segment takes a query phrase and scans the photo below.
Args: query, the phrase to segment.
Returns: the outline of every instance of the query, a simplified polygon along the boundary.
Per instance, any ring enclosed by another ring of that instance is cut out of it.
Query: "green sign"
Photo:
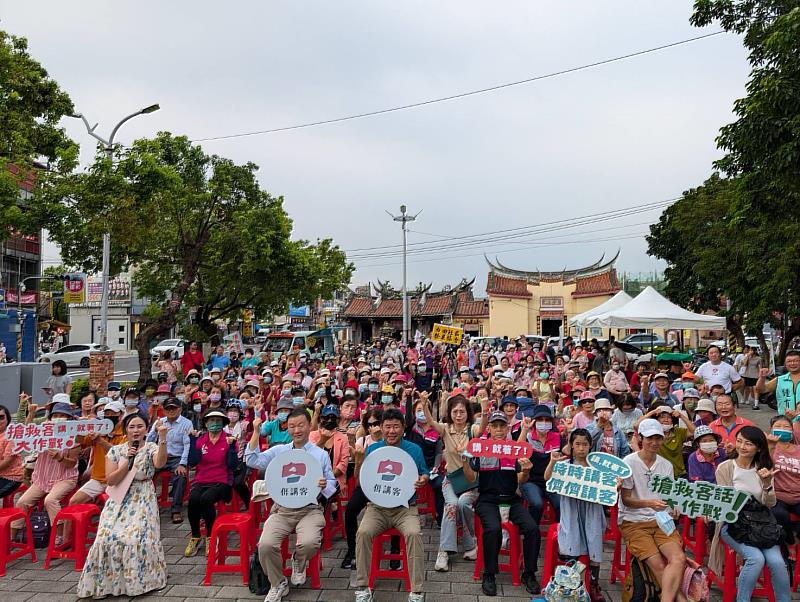
[[[746,493],[730,487],[719,486],[703,481],[690,482],[684,479],[674,479],[660,475],[654,475],[650,481],[650,490],[657,495],[672,508],[691,518],[702,516],[714,521],[732,523],[737,520],[739,512],[750,496]]]

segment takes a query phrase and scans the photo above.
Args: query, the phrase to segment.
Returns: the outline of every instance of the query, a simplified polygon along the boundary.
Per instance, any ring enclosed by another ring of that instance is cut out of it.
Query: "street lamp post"
[[[389,213],[393,220],[401,223],[403,236],[403,265],[402,288],[402,300],[403,322],[402,341],[404,344],[408,342],[410,325],[410,315],[407,291],[407,223],[415,221],[419,213],[415,215],[410,215],[406,213],[407,209],[405,205],[401,205],[400,208],[401,215],[395,216]]]
[[[26,290],[25,282],[29,280],[54,280],[57,278],[50,276],[30,276],[22,279],[18,285],[17,290],[17,320],[18,324],[17,339],[17,346],[16,361],[21,363],[22,359],[23,331],[24,321],[24,316],[22,312],[22,296]],[[37,343],[34,339],[34,345]]]
[[[107,350],[107,332],[109,285],[110,269],[110,234],[107,230],[103,235],[102,262],[102,285],[101,308],[100,341],[101,349]],[[109,160],[113,162],[113,147],[115,136],[122,125],[136,116],[152,113],[160,109],[159,104],[153,104],[129,115],[120,120],[113,129],[107,141],[94,131],[98,124],[91,126],[88,120],[81,113],[72,116],[83,120],[89,134],[104,145],[104,151]]]

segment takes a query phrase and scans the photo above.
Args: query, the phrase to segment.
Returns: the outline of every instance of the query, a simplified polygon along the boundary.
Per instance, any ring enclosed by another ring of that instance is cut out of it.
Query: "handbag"
[[[681,591],[687,599],[693,602],[710,602],[710,594],[707,576],[703,570],[695,562],[690,565],[688,563],[685,569],[684,576],[681,587]]]
[[[258,550],[255,550],[250,560],[248,570],[248,587],[250,592],[257,595],[265,595],[269,592],[271,585],[263,569],[259,559]]]
[[[548,602],[589,602],[590,598],[585,588],[584,581],[584,572],[586,567],[582,563],[571,560],[565,564],[557,567],[553,576],[542,593],[544,598]]]
[[[454,471],[446,473],[447,480],[456,495],[459,496],[465,492],[474,489],[478,487],[478,476],[476,473],[476,478],[473,482],[469,482],[466,478],[464,473],[463,466]]]
[[[727,532],[730,537],[739,543],[761,549],[769,549],[783,541],[783,531],[769,508],[751,496],[739,512],[737,522],[727,524]]]

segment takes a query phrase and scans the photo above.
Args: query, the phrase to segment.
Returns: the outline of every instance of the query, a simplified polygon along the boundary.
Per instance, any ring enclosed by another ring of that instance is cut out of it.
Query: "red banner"
[[[533,452],[533,447],[530,443],[510,440],[498,440],[474,438],[469,441],[467,448],[467,452],[474,457],[491,457],[501,459],[510,459],[517,460],[523,458],[530,458]]]
[[[26,292],[22,294],[22,298],[21,305],[36,305],[38,292],[34,291],[32,292]],[[17,292],[12,289],[6,290],[5,299],[9,305],[14,305],[18,304]]]

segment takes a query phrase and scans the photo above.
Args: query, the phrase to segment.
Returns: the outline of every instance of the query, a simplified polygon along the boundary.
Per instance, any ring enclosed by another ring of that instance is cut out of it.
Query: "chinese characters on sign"
[[[528,458],[532,455],[533,449],[532,445],[527,442],[521,442],[510,440],[506,441],[502,441],[474,438],[469,441],[467,448],[467,455],[473,457],[491,457],[501,459],[505,459],[518,460],[522,458]]]
[[[113,425],[110,420],[92,419],[88,420],[73,420],[57,422],[46,422],[39,424],[29,424],[11,423],[6,430],[6,439],[12,443],[12,453],[17,454],[25,452],[40,452],[48,450],[54,450],[58,451],[72,448],[77,444],[76,437],[95,433],[99,435],[109,435],[113,429]]]
[[[299,508],[315,503],[320,492],[319,481],[323,478],[321,464],[309,453],[301,449],[291,449],[281,453],[270,462],[266,470],[264,480],[266,484],[266,488],[274,502],[286,508]]]
[[[377,506],[388,508],[392,508],[409,505],[409,501],[415,492],[415,482],[419,476],[416,464],[410,455],[399,447],[386,446],[377,449],[367,455],[361,467],[359,479],[363,491],[366,497]]]
[[[439,324],[434,324],[433,328],[430,334],[430,340],[455,345],[461,344],[464,334],[463,329]]]
[[[716,522],[722,521],[730,523],[737,521],[739,512],[749,498],[749,494],[730,487],[719,486],[702,481],[690,482],[684,479],[673,479],[659,475],[654,475],[650,483],[650,490],[657,495],[671,507],[692,518],[703,516]]]
[[[628,478],[631,473],[630,469],[624,462],[612,455],[600,452],[594,452],[588,455],[587,462],[591,465],[586,467],[565,460],[557,462],[554,466],[552,475],[546,484],[547,491],[561,495],[608,506],[616,505],[618,497],[617,483],[619,478]]]

